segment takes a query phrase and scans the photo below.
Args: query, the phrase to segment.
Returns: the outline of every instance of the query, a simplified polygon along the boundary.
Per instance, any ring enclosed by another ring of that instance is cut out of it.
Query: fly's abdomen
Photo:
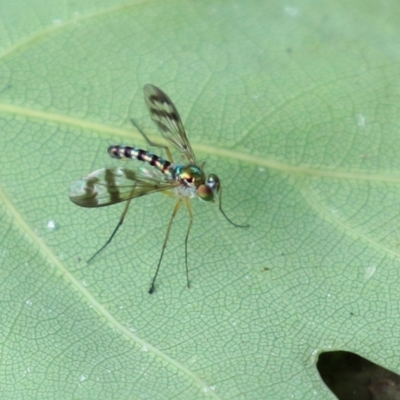
[[[108,153],[112,158],[121,159],[127,158],[140,161],[145,162],[156,168],[165,174],[170,175],[169,167],[172,166],[170,162],[160,157],[145,150],[136,147],[122,146],[118,145],[116,146],[110,146],[108,149]]]

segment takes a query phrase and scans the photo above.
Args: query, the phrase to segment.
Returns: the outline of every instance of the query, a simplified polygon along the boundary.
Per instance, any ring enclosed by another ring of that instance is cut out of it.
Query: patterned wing
[[[162,90],[155,86],[150,84],[146,84],[143,89],[144,91],[144,98],[150,114],[151,119],[155,123],[165,139],[172,143],[180,152],[183,158],[187,160],[192,164],[196,164],[195,156],[187,137],[180,117],[176,108],[170,99]]]
[[[113,168],[103,168],[93,172],[87,176],[73,183],[70,189],[69,196],[70,200],[79,206],[84,207],[99,207],[106,206],[129,200],[129,199],[146,195],[155,192],[165,191],[175,188],[178,184],[174,182],[169,182],[146,171],[146,173],[122,167],[117,167]]]

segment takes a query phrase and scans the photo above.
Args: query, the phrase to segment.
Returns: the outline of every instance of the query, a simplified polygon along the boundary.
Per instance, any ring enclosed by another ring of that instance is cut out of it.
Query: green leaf
[[[167,399],[244,399],[333,398],[316,373],[315,362],[320,351],[338,349],[352,351],[398,372],[399,317],[400,167],[399,4],[388,1],[317,2],[302,0],[286,5],[279,1],[129,1],[34,2],[4,0],[0,6],[0,259],[1,339],[0,390],[3,399]],[[148,82],[163,88],[178,108],[198,159],[207,161],[206,171],[218,174],[223,184],[223,208],[233,221],[252,225],[248,230],[229,225],[215,206],[192,200],[195,219],[189,242],[190,291],[186,288],[184,242],[189,216],[182,209],[173,226],[154,295],[147,294],[175,200],[159,193],[134,200],[122,228],[107,249],[91,264],[84,263],[107,240],[122,213],[123,204],[99,209],[82,209],[69,202],[67,194],[70,183],[103,166],[122,164],[108,157],[106,150],[110,144],[146,145],[129,121],[131,117],[155,140],[160,137],[145,108],[141,87]]]

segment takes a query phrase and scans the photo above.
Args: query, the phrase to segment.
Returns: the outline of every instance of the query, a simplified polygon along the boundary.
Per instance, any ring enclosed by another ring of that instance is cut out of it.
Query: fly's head
[[[188,165],[182,166],[178,172],[177,177],[182,186],[180,189],[181,194],[186,193],[192,197],[196,195],[202,200],[209,202],[214,201],[220,189],[220,181],[217,175],[213,174],[209,174],[207,179],[201,167],[194,165]]]
[[[202,184],[198,187],[197,192],[199,198],[205,201],[215,201],[215,199],[220,189],[220,180],[217,175],[213,174],[210,174],[205,181],[204,184]]]

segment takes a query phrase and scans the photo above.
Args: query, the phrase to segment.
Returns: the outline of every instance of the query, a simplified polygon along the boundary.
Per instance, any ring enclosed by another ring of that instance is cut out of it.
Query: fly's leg
[[[173,158],[171,153],[168,147],[164,145],[156,143],[151,141],[147,136],[139,127],[133,119],[130,120],[133,125],[145,139],[149,146],[160,148],[164,149],[167,155],[168,161],[170,161],[172,164],[173,162]]]
[[[175,206],[169,222],[162,249],[160,257],[156,271],[151,283],[150,288],[148,292],[150,294],[154,293],[155,289],[155,283],[160,267],[163,256],[167,243],[172,225],[174,219],[180,208],[182,204],[182,199],[179,199]]]
[[[193,222],[193,214],[190,201],[189,198],[185,198],[185,201],[187,209],[189,214],[189,218],[190,218],[188,227],[185,240],[185,261],[186,269],[187,283],[187,287],[190,288],[189,274],[188,265],[188,241],[190,232]]]
[[[101,252],[107,247],[112,240],[113,238],[116,234],[118,230],[121,226],[127,213],[132,198],[130,198],[127,202],[124,209],[119,221],[117,225],[109,238],[106,242],[99,250],[95,252],[91,258],[86,262],[89,263]]]

